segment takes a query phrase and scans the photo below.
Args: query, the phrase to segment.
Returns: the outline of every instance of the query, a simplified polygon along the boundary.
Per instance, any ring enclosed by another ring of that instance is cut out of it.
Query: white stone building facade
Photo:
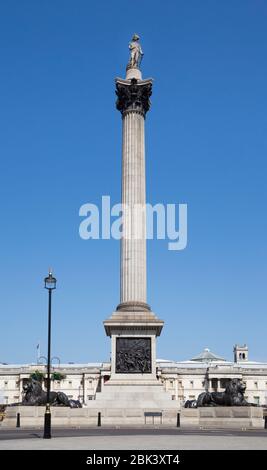
[[[227,380],[240,377],[246,384],[246,396],[247,401],[267,407],[267,363],[248,361],[248,351],[246,345],[242,346],[236,345],[234,349],[234,361],[228,361],[213,354],[207,349],[197,357],[187,361],[175,362],[176,361],[157,360],[157,377],[164,385],[166,390],[177,403],[177,408],[183,405],[186,400],[192,400],[197,398],[199,394],[206,390],[213,391],[224,391]],[[51,373],[59,372],[65,377],[61,380],[51,380],[51,390],[64,392],[69,398],[78,399],[85,405],[91,400],[95,399],[97,393],[101,393],[110,376],[110,363],[90,363],[86,364],[63,364],[52,367]],[[0,364],[0,403],[5,404],[21,402],[23,394],[23,385],[36,370],[46,374],[46,366],[39,364],[20,365]]]

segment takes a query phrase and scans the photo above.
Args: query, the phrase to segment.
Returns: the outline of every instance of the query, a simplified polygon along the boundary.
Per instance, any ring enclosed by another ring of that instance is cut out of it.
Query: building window
[[[254,386],[257,390],[258,388],[258,382],[254,382]]]
[[[68,398],[71,399],[73,398],[73,395],[68,395]]]
[[[8,385],[8,382],[6,380],[4,383],[4,384],[5,389]]]
[[[260,398],[258,396],[254,396],[253,399],[254,399],[254,403],[258,405],[260,404]]]
[[[69,381],[68,383],[69,387],[72,387],[72,381]]]
[[[195,395],[189,395],[189,400],[195,400]]]
[[[170,380],[170,385],[173,386],[173,380]]]
[[[172,400],[176,400],[176,396],[174,395],[172,395]]]
[[[211,380],[211,385],[213,389],[217,390],[218,386],[218,379],[214,378],[212,379]]]
[[[92,395],[88,395],[87,399],[88,397],[88,400],[93,400],[94,398],[94,396]]]
[[[224,390],[231,379],[221,379],[220,382],[221,388],[224,388]]]
[[[190,385],[192,389],[194,386],[194,381],[190,381]]]

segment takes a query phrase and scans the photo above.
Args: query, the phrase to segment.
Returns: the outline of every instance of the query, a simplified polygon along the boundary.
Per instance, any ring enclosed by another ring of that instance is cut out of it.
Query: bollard
[[[96,425],[101,426],[101,412],[98,412],[98,424]]]
[[[17,417],[16,426],[18,428],[20,428],[20,413],[17,413]]]
[[[177,427],[180,427],[180,413],[177,413]]]
[[[264,429],[267,429],[267,415],[265,416],[264,417]]]

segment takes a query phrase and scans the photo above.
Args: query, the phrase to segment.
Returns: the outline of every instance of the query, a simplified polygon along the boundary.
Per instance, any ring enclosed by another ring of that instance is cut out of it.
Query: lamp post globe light
[[[51,439],[51,422],[50,399],[50,381],[51,349],[51,310],[52,290],[56,289],[56,283],[57,281],[55,277],[53,277],[51,268],[47,277],[44,279],[45,287],[48,291],[48,343],[47,366],[47,392],[46,407],[44,421],[44,433],[43,438],[47,439]]]

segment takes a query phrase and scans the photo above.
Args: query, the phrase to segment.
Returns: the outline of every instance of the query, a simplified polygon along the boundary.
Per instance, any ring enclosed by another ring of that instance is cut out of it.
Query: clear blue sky
[[[102,324],[119,302],[119,241],[84,241],[79,238],[79,207],[86,202],[99,203],[102,195],[110,194],[114,204],[120,201],[121,145],[121,117],[115,108],[114,77],[124,76],[128,55],[128,43],[134,31],[140,34],[144,51],[143,76],[154,78],[152,107],[146,122],[147,180],[147,198],[150,203],[188,203],[188,247],[182,252],[167,251],[167,241],[148,241],[148,300],[156,314],[166,322],[158,344],[158,357],[179,360],[188,359],[207,347],[230,360],[234,343],[248,343],[252,360],[267,360],[266,338],[267,328],[266,184],[267,116],[267,2],[263,0],[168,0],[124,1],[54,0],[11,0],[0,3],[0,115],[1,267],[0,300],[1,322],[0,362],[33,362],[36,358],[36,346],[40,339],[42,355],[47,353],[47,293],[43,287],[43,279],[52,264],[59,285],[53,297],[53,354],[63,361],[87,362],[109,360],[110,340],[105,335]]]

